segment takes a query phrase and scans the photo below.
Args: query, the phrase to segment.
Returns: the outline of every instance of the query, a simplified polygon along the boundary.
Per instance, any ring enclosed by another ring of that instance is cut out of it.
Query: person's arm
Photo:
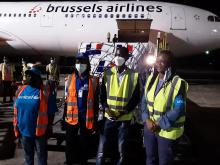
[[[159,118],[156,123],[158,124],[160,128],[165,129],[165,130],[171,128],[173,125],[180,117],[185,115],[185,111],[186,97],[185,82],[183,81],[182,80],[180,88],[176,97],[175,98],[174,103],[174,107]]]

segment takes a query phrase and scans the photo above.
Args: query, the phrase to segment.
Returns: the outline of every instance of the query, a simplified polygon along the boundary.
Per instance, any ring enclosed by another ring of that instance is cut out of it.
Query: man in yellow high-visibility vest
[[[129,146],[128,139],[130,124],[132,117],[132,112],[135,108],[138,103],[139,103],[140,93],[138,75],[136,72],[126,67],[125,62],[129,59],[128,49],[125,47],[121,47],[117,53],[114,61],[116,66],[109,69],[104,72],[104,76],[102,82],[100,94],[101,105],[100,105],[105,117],[104,130],[100,137],[99,148],[97,155],[97,159],[96,164],[99,165],[106,164],[105,159],[110,156],[113,160],[113,156],[107,155],[114,150],[119,150],[120,160],[116,160],[118,164],[129,164],[129,160],[128,147]],[[118,148],[114,145],[118,143]]]

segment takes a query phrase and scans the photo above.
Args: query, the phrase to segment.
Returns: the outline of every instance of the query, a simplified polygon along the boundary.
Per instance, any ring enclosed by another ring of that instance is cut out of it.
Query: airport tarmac
[[[218,161],[218,157],[220,156],[220,141],[219,122],[220,110],[220,85],[218,80],[200,80],[189,80],[190,84],[187,98],[187,113],[186,128],[185,135],[180,144],[178,152],[178,157],[176,157],[175,164],[180,165],[214,164],[214,161]],[[21,147],[17,145],[13,135],[12,118],[13,116],[12,103],[0,104],[0,165],[20,165],[24,163],[23,155],[23,151]],[[56,114],[55,121],[57,123],[54,127],[54,136],[48,140],[48,165],[59,165],[64,164],[65,158],[65,141],[63,141],[65,136],[65,132],[61,130],[60,123],[59,121],[62,117],[62,111],[60,111]],[[97,147],[98,136],[94,135],[93,140],[94,141],[91,152],[89,162],[89,164],[95,164],[95,155]],[[62,98],[64,94],[64,74],[62,76],[58,93],[58,98]],[[2,98],[0,98],[0,102],[2,102]]]

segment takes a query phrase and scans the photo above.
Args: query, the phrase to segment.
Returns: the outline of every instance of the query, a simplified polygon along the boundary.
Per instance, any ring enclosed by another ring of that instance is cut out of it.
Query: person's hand
[[[146,121],[147,128],[152,132],[154,132],[154,133],[159,131],[160,129],[159,123],[157,122],[152,121],[154,120],[148,119]]]
[[[148,129],[152,132],[154,132],[154,129],[156,125],[155,125],[154,121],[150,120],[152,119],[147,119],[146,121],[146,125]]]

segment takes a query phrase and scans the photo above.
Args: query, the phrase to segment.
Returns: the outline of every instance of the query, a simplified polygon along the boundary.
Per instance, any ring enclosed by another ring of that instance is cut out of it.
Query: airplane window
[[[65,14],[66,19],[68,16],[68,14]]]
[[[0,14],[0,18],[2,16],[1,12]]]
[[[96,14],[93,14],[93,18],[96,18]]]
[[[132,18],[132,14],[130,14],[129,13],[128,18]]]
[[[36,17],[36,14],[34,14],[34,17]]]
[[[11,17],[11,14],[9,14],[9,17]]]
[[[208,21],[213,22],[214,22],[214,16],[208,16]]]
[[[215,22],[220,22],[220,17],[215,16]]]
[[[116,18],[119,18],[120,16],[120,14],[118,14],[117,13]]]
[[[82,14],[82,18],[85,18],[85,14]]]
[[[144,14],[141,14],[141,18],[144,18]]]
[[[87,14],[87,18],[90,18],[92,16],[89,14]]]
[[[8,15],[5,13],[4,16],[5,17]]]
[[[105,14],[104,17],[107,18],[108,18],[108,14]]]
[[[14,17],[16,17],[16,13],[14,13]]]
[[[137,18],[138,18],[138,14],[135,14],[134,17]]]
[[[102,14],[99,14],[99,18],[102,18]]]
[[[21,17],[21,14],[17,15],[20,17]]]
[[[124,14],[122,14],[122,18],[125,18],[127,16]]]
[[[31,14],[29,14],[28,17],[31,17]]]
[[[112,14],[111,13],[110,18],[114,18],[114,14]]]
[[[26,17],[26,14],[22,15],[25,17]]]

